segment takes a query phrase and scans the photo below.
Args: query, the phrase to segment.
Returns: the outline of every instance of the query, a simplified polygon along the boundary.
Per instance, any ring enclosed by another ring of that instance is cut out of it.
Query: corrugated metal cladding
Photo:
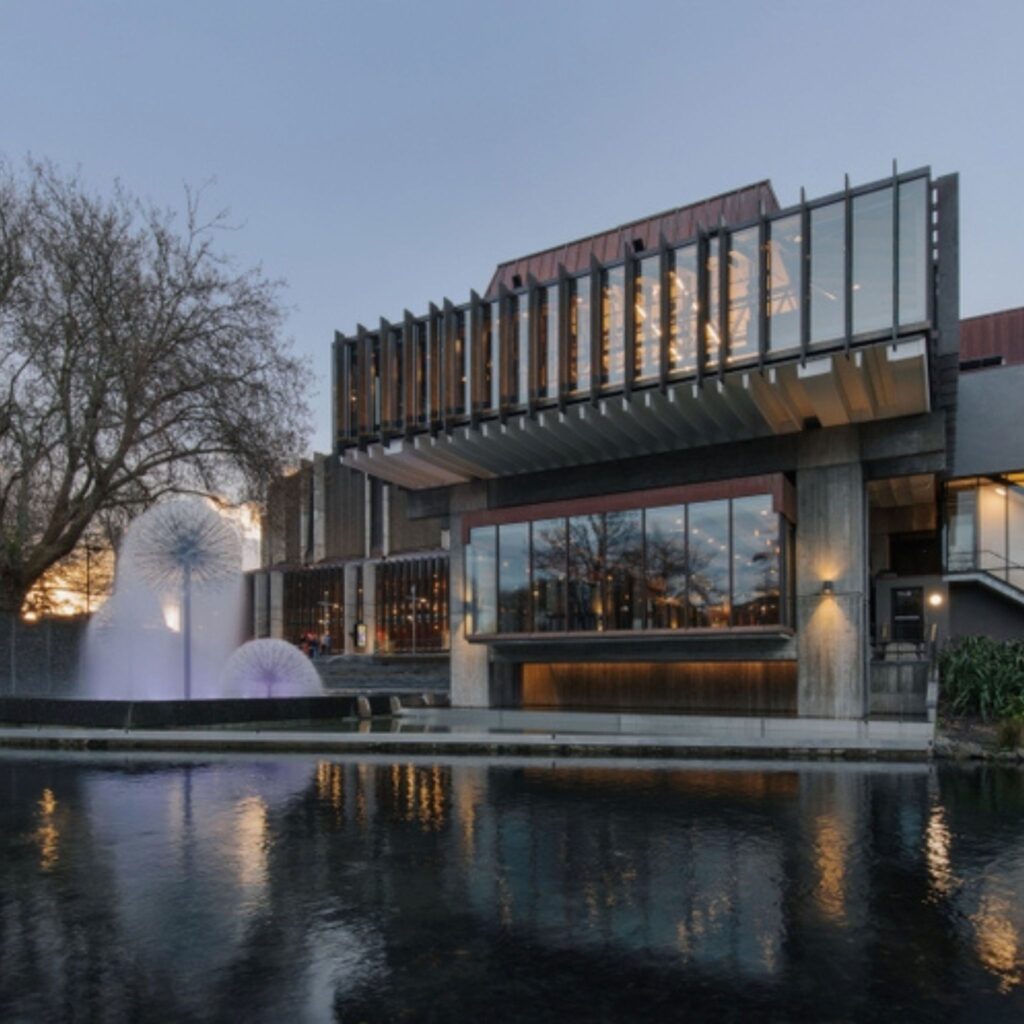
[[[495,297],[502,282],[511,290],[517,275],[524,285],[530,275],[542,282],[557,279],[560,263],[571,274],[580,273],[589,267],[592,253],[602,264],[621,259],[624,245],[632,250],[634,241],[639,238],[645,250],[657,250],[662,233],[670,244],[677,244],[694,237],[699,228],[714,228],[722,218],[728,224],[737,224],[757,218],[762,207],[769,214],[781,209],[769,180],[764,180],[748,186],[619,226],[612,229],[499,264],[487,289],[486,298]]]
[[[960,326],[960,362],[964,362],[1002,356],[1005,364],[1024,364],[1024,306],[962,320]]]

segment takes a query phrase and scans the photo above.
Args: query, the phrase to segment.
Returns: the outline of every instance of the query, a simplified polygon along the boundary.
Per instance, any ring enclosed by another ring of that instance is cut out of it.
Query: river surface
[[[101,754],[73,756],[0,753],[0,1021],[284,1021],[698,1021],[1024,1021],[1024,772],[892,765],[588,763],[199,758],[160,760]]]

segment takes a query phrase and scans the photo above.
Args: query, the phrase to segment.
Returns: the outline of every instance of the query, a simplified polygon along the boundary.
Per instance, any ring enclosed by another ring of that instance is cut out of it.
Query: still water
[[[281,759],[164,760],[0,754],[0,1021],[529,1021],[630,1020],[1021,1021],[1024,1012],[1024,773],[906,766],[569,764]]]

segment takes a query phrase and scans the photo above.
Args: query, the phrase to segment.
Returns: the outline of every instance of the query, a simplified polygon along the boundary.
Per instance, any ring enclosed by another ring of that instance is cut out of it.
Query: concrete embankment
[[[591,714],[564,712],[478,711],[424,708],[405,710],[396,716],[333,724],[324,728],[260,727],[148,729],[142,728],[72,728],[45,726],[0,729],[0,745],[88,750],[213,751],[248,753],[293,751],[327,753],[408,755],[510,755],[544,757],[722,758],[873,759],[922,760],[932,755],[932,726],[927,722],[749,718],[702,716]]]

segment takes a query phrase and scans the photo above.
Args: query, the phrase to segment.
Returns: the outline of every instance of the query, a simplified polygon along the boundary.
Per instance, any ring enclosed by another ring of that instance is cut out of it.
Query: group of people
[[[322,656],[328,656],[332,653],[330,632],[325,631],[321,636],[311,630],[302,633],[296,645],[310,658],[314,658]]]

